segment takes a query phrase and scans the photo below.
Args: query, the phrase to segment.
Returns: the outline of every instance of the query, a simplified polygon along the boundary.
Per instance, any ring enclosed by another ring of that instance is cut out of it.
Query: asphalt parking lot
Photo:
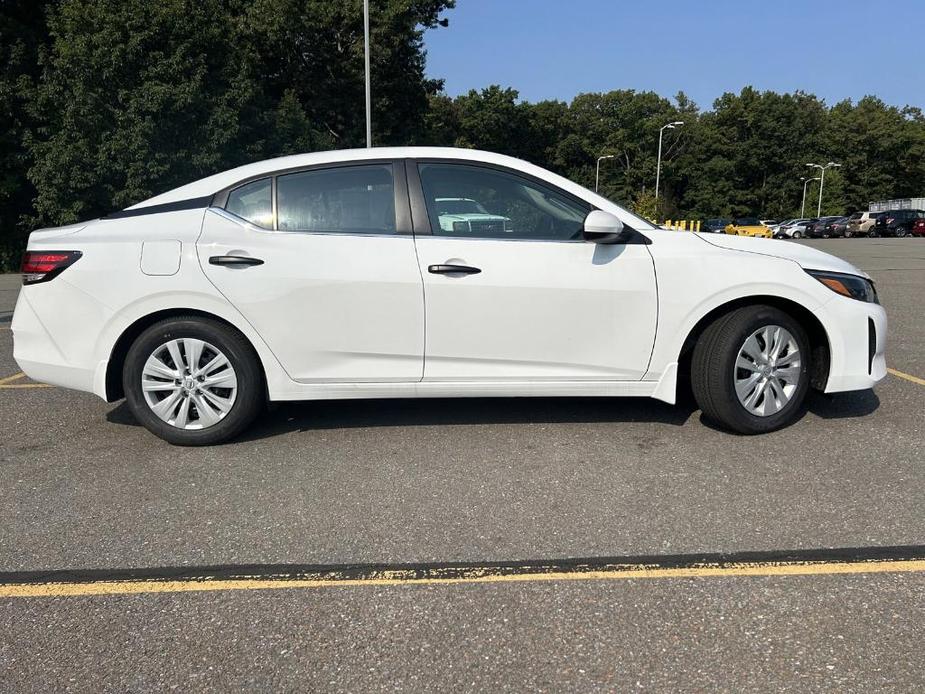
[[[811,399],[805,417],[785,431],[759,437],[734,436],[703,425],[698,410],[639,399],[441,400],[286,404],[269,413],[240,442],[208,449],[174,449],[137,426],[121,403],[108,405],[90,395],[34,385],[17,373],[9,327],[19,276],[0,276],[0,572],[94,572],[104,589],[22,596],[0,592],[0,691],[147,691],[152,689],[365,690],[457,688],[471,690],[707,689],[916,690],[925,683],[925,570],[786,573],[782,571],[623,577],[601,574],[546,576],[543,580],[417,581],[401,572],[457,562],[473,567],[518,562],[569,564],[566,560],[658,556],[891,548],[921,558],[925,537],[925,241],[917,239],[838,239],[804,242],[849,259],[874,277],[890,320],[888,363],[894,371],[873,391]],[[181,591],[164,582],[140,590],[106,591],[106,577],[179,575],[212,566],[236,574],[285,572],[285,565],[332,567],[376,565],[380,580],[312,582]]]

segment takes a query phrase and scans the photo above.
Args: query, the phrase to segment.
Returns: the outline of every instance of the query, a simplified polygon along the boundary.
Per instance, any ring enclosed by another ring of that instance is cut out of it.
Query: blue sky
[[[569,100],[577,93],[625,88],[651,90],[668,97],[684,90],[704,110],[724,91],[738,91],[745,85],[787,93],[798,89],[817,94],[830,105],[845,98],[856,99],[871,93],[891,104],[925,107],[925,0],[687,0],[458,0],[456,9],[445,13],[451,26],[426,32],[427,75],[444,78],[450,96],[496,83],[518,89],[522,98],[532,101],[548,98]]]

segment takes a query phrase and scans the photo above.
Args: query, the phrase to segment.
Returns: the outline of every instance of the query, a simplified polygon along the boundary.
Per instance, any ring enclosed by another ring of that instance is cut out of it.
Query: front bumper
[[[830,345],[830,367],[825,392],[830,393],[870,389],[887,375],[886,356],[887,318],[885,309],[877,304],[864,303],[844,297],[836,296],[824,306],[825,323],[831,323],[832,327],[827,329]]]

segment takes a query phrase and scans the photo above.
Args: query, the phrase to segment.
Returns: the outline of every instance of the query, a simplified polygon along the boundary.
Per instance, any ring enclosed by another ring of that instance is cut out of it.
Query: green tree
[[[46,2],[38,0],[6,0],[0,8],[0,265],[14,266],[18,261],[19,251],[25,240],[25,231],[21,219],[30,212],[35,192],[26,175],[30,164],[30,156],[24,141],[29,122],[28,106],[39,75],[38,53],[47,36],[45,22]]]
[[[363,85],[362,4],[345,0],[320,3],[302,0],[61,0],[50,14],[51,44],[43,60],[44,70],[32,111],[36,124],[29,143],[34,162],[30,175],[37,191],[35,207],[38,222],[66,223],[120,208],[187,181],[249,161],[288,153],[363,144],[365,138]],[[453,6],[453,0],[385,0],[373,6],[372,32],[375,133],[380,144],[411,141],[422,133],[428,96],[440,85],[423,77],[422,27],[435,25],[440,10]]]
[[[248,61],[248,52],[236,43],[235,21],[222,0],[204,0],[194,3],[181,0],[63,0],[49,15],[52,44],[43,59],[44,72],[34,105],[34,117],[38,123],[30,143],[35,162],[29,175],[37,188],[36,213],[39,223],[69,223],[131,204],[175,185],[260,155],[261,131],[256,127],[261,113],[256,72]]]

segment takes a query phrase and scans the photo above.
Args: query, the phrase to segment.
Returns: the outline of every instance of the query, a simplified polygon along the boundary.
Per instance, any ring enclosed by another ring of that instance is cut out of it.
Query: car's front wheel
[[[694,348],[691,369],[691,382],[695,397],[705,417],[739,433],[750,434],[769,432],[792,423],[800,413],[809,385],[809,346],[805,331],[795,319],[775,307],[761,305],[743,307],[719,318],[704,331]]]
[[[136,419],[154,434],[175,445],[213,445],[234,437],[253,421],[265,403],[265,390],[259,361],[251,345],[241,334],[219,321],[190,316],[163,320],[151,326],[138,336],[128,351],[123,372],[123,385],[127,402]]]

